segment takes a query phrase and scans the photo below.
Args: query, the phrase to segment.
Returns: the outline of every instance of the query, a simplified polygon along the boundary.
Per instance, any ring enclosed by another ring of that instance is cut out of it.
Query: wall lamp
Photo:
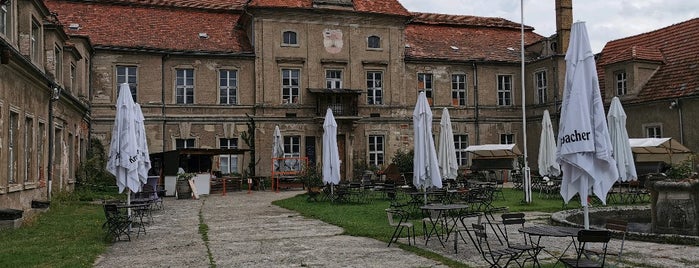
[[[669,109],[674,109],[678,107],[678,102],[675,100],[674,100],[670,102]]]
[[[60,87],[56,86],[55,85],[52,89],[51,101],[52,100],[58,100],[60,98],[60,94],[62,90]]]

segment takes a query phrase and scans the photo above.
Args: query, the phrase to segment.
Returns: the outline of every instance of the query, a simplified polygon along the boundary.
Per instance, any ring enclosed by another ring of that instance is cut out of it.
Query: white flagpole
[[[521,76],[522,114],[522,120],[523,128],[522,126],[523,138],[523,148],[524,166],[522,174],[523,175],[525,195],[525,203],[532,203],[531,192],[531,183],[530,170],[528,165],[527,132],[526,117],[525,80],[525,62],[524,39],[524,15],[523,0],[520,0],[521,16]]]

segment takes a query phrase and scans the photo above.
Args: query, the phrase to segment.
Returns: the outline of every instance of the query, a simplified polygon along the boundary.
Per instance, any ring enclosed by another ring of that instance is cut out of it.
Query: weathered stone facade
[[[0,193],[0,207],[25,210],[25,217],[32,213],[31,204],[33,200],[48,200],[49,189],[54,192],[72,190],[75,182],[75,173],[84,154],[89,135],[88,76],[90,49],[89,42],[80,38],[69,39],[42,1],[4,1],[4,10],[8,10],[6,28],[0,31],[0,49],[3,57],[0,66],[0,155]]]

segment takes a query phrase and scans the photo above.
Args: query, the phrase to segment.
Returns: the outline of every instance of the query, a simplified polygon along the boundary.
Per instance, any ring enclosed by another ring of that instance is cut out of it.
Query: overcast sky
[[[573,0],[573,21],[585,21],[593,52],[597,53],[601,51],[606,42],[630,36],[655,30],[694,18],[699,17],[699,1],[693,0]],[[517,23],[521,23],[520,8],[520,0],[398,0],[408,11],[437,13],[459,15],[470,15],[488,17],[500,17]],[[535,32],[543,36],[549,36],[555,33],[555,11],[554,0],[524,0],[524,24],[535,28]]]

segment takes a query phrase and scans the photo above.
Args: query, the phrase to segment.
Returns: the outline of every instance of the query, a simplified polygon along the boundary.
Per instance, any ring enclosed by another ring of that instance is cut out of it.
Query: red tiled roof
[[[460,26],[413,23],[407,25],[405,32],[406,37],[406,58],[440,59],[447,60],[476,60],[509,62],[521,60],[520,50],[521,34],[520,28],[487,26],[475,24],[464,24]],[[525,46],[539,40],[543,37],[535,33],[529,28],[525,33]],[[473,19],[477,21],[488,21],[488,17],[483,20]]]
[[[650,48],[639,46],[634,45],[619,53],[615,56],[611,56],[605,59],[604,65],[615,63],[632,60],[644,60],[661,62],[665,61],[662,52],[656,48]]]
[[[92,3],[129,5],[158,6],[177,7],[186,8],[209,9],[238,10],[242,10],[247,2],[247,0],[72,0],[76,2]]]
[[[637,97],[633,102],[642,102],[651,100],[672,98],[690,95],[699,94],[699,18],[686,21],[650,32],[608,42],[603,49],[597,62],[600,86],[604,92],[605,78],[603,72],[605,65],[626,60],[652,60],[661,62],[658,71],[654,73],[640,91]]]
[[[52,0],[45,0],[46,4],[52,12],[56,12],[59,20],[64,25],[75,23],[81,25],[79,30],[64,29],[68,34],[89,37],[93,45],[105,47],[178,51],[221,53],[251,53],[252,49],[244,31],[235,27],[240,15],[228,12],[209,12],[201,9],[157,8],[108,4]],[[199,33],[206,33],[210,38],[204,39],[199,37]],[[169,2],[187,2],[173,0]],[[224,2],[210,0],[209,2]]]
[[[353,0],[354,10],[358,12],[384,14],[391,15],[410,16],[410,13],[396,0]],[[313,9],[313,0],[251,0],[248,6],[251,7],[265,7],[288,8],[294,8]]]
[[[485,17],[462,15],[454,15],[430,13],[412,12],[413,18],[413,22],[417,23],[430,24],[452,25],[473,26],[498,27],[505,28],[515,28],[519,30],[521,25],[517,23],[501,18],[493,17]],[[534,30],[532,27],[525,25],[525,30]]]

